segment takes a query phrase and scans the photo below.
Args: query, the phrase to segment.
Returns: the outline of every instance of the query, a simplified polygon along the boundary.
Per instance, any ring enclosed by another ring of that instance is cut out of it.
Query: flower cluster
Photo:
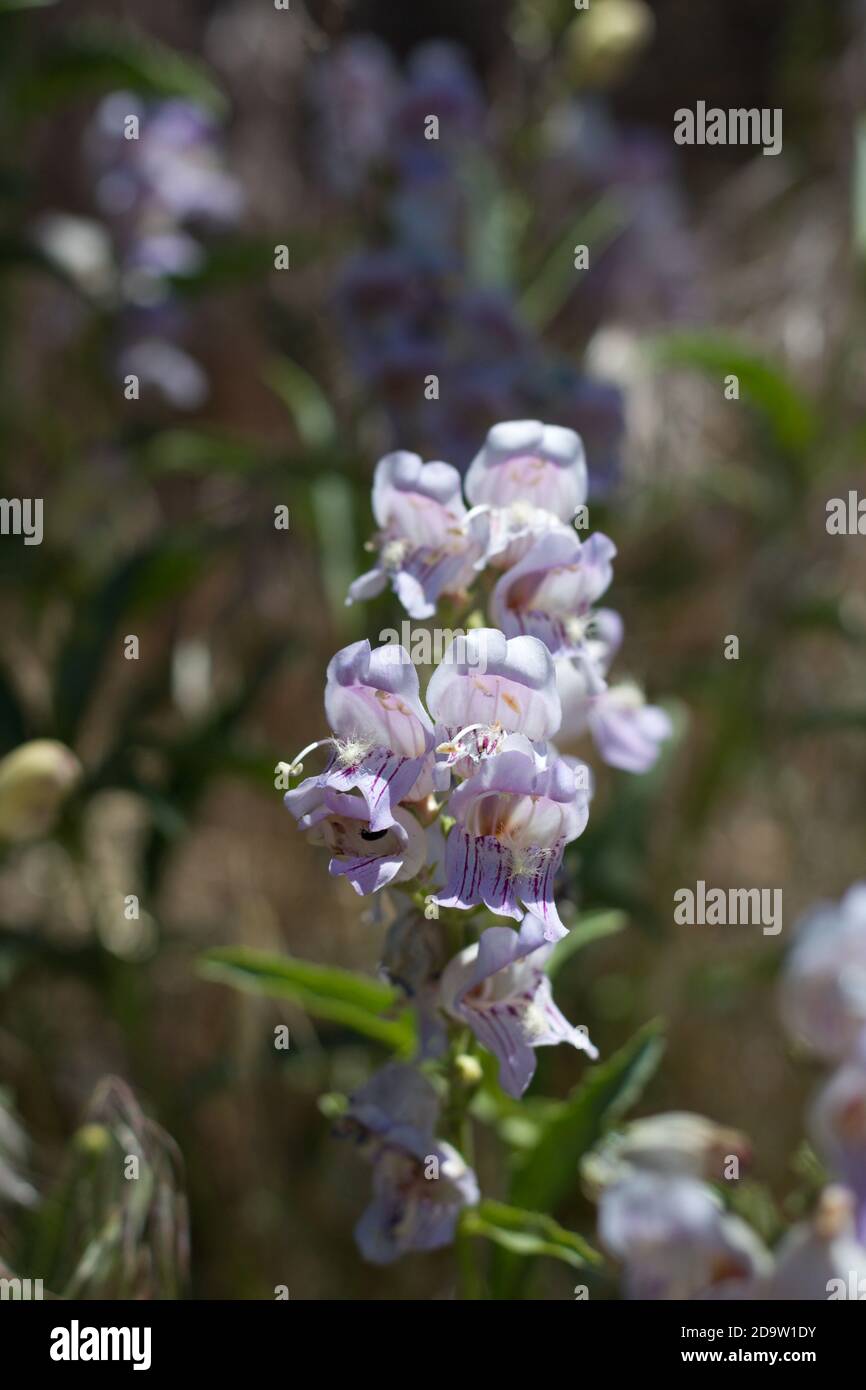
[[[394,439],[411,438],[464,469],[478,436],[508,411],[548,414],[575,426],[588,439],[594,463],[594,487],[610,484],[616,474],[624,424],[621,394],[615,386],[589,377],[543,345],[505,285],[493,286],[479,263],[479,207],[470,190],[496,178],[487,164],[492,123],[478,80],[461,48],[444,42],[422,43],[412,54],[403,73],[385,46],[368,34],[345,39],[323,58],[311,81],[317,133],[317,161],[333,191],[355,203],[363,219],[375,225],[375,242],[349,259],[340,278],[337,301],[341,332],[357,375],[383,407]],[[436,377],[439,408],[431,412],[423,391],[430,376]]]
[[[196,409],[209,393],[204,370],[182,345],[185,317],[172,292],[172,280],[198,272],[204,260],[203,246],[191,228],[225,229],[236,222],[244,205],[241,187],[224,166],[216,123],[201,106],[184,98],[145,103],[136,94],[117,92],[102,100],[87,132],[87,151],[96,175],[96,198],[111,230],[117,260],[120,346],[116,364],[119,375],[135,374],[144,387],[150,387],[175,409]]]
[[[693,1114],[666,1114],[635,1122],[584,1160],[583,1174],[588,1190],[599,1205],[598,1226],[601,1244],[621,1266],[625,1297],[643,1299],[734,1299],[819,1300],[862,1296],[866,1283],[866,884],[855,884],[840,902],[818,905],[801,924],[781,984],[781,1011],[788,1033],[837,1068],[810,1107],[809,1132],[819,1154],[837,1181],[823,1189],[809,1218],[796,1224],[770,1253],[754,1231],[722,1201],[719,1192],[750,1158],[746,1138]]]
[[[564,1042],[594,1058],[586,1028],[571,1025],[553,1002],[545,966],[556,941],[566,933],[554,896],[565,849],[587,825],[592,785],[588,765],[556,750],[566,700],[571,724],[589,729],[609,762],[638,771],[649,767],[670,730],[667,717],[634,690],[608,686],[607,668],[622,631],[616,615],[593,607],[611,580],[614,545],[601,535],[582,541],[569,523],[585,502],[586,474],[582,442],[571,430],[520,420],[495,427],[466,475],[467,508],[456,468],[406,453],[388,454],[377,466],[373,487],[376,564],[352,585],[349,601],[370,597],[391,586],[412,618],[431,617],[445,600],[464,606],[478,601],[468,590],[486,584],[495,626],[470,625],[455,635],[421,697],[418,675],[404,646],[358,641],[338,652],[328,666],[324,702],[330,734],[304,750],[283,770],[301,780],[284,799],[301,828],[330,852],[330,874],[345,877],[362,896],[400,887],[405,905],[387,933],[383,970],[416,1004],[419,1027],[419,1063],[435,1066],[452,1043],[472,1074],[468,1049],[478,1044],[497,1059],[501,1087],[515,1098],[523,1094],[535,1071],[535,1049]],[[375,1199],[358,1232],[365,1255],[377,1261],[450,1240],[461,1206],[472,1200],[478,1185],[454,1151],[435,1140],[436,1092],[411,1068],[389,1070],[352,1099],[349,1114],[374,1165]],[[322,770],[304,777],[303,760],[320,748],[328,750]],[[444,1186],[431,1196],[429,1164]]]
[[[819,1153],[855,1196],[858,1238],[866,1245],[866,882],[853,885],[839,903],[821,903],[803,920],[787,964],[781,990],[781,1015],[791,1038],[803,1042],[823,1060],[835,1064],[836,1070],[820,1090],[810,1110],[809,1131]]]
[[[846,1187],[826,1186],[808,1218],[794,1225],[771,1252],[749,1224],[726,1206],[719,1192],[749,1159],[749,1147],[745,1137],[692,1113],[669,1113],[634,1122],[583,1161],[583,1175],[591,1195],[599,1201],[598,1228],[601,1245],[620,1266],[624,1297],[642,1300],[824,1300],[866,1277],[866,1249],[857,1237],[854,1196]]]

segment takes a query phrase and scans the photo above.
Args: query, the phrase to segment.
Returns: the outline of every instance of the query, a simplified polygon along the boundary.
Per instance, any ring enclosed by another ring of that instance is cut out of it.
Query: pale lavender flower
[[[311,95],[315,109],[319,135],[317,169],[322,170],[335,190],[343,194],[354,194],[369,175],[371,167],[387,153],[392,113],[399,78],[388,48],[371,34],[357,34],[349,36],[331,50],[314,70]]]
[[[372,1200],[356,1226],[355,1235],[361,1252],[368,1261],[377,1264],[389,1263],[412,1251],[428,1252],[452,1244],[459,1216],[465,1207],[478,1204],[480,1196],[476,1176],[453,1146],[442,1141],[430,1140],[424,1152],[404,1150],[394,1145],[385,1145],[374,1163]]]
[[[493,508],[488,562],[504,569],[515,563],[544,531],[563,531],[587,496],[587,472],[582,441],[574,431],[532,420],[499,423],[490,430],[484,445],[471,464],[465,479],[466,495],[472,505]]]
[[[503,742],[502,751],[482,762],[477,771],[451,794],[448,813],[456,819],[446,840],[446,886],[434,900],[441,906],[467,909],[483,903],[492,913],[522,920],[526,911],[540,918],[547,941],[566,935],[554,902],[553,883],[562,860],[565,845],[579,836],[587,824],[589,796],[583,768],[540,752],[522,735],[512,734]]]
[[[760,1240],[745,1222],[725,1211],[719,1198],[707,1185],[688,1177],[672,1177],[640,1172],[603,1191],[599,1207],[598,1227],[601,1244],[622,1264],[625,1297],[629,1299],[658,1301],[703,1298],[749,1298],[771,1267],[771,1258]]]
[[[169,340],[157,337],[145,337],[122,349],[117,361],[118,375],[122,377],[131,374],[137,377],[142,391],[154,390],[171,406],[177,409],[196,410],[206,401],[209,391],[208,378],[199,363],[181,347]]]
[[[866,882],[851,886],[839,903],[821,902],[799,924],[793,948],[788,958],[782,983],[780,1004],[783,1021],[791,1036],[804,1040],[813,1051],[828,1060],[842,1059],[866,1031]]]
[[[544,972],[553,945],[546,940],[544,924],[535,917],[526,916],[518,933],[509,927],[490,927],[481,934],[480,941],[469,946],[450,962],[442,977],[440,992],[442,1006],[453,1018],[468,1025],[481,1043],[499,1060],[499,1082],[507,1093],[519,1099],[530,1083],[536,1068],[534,1049],[566,1042],[595,1059],[598,1055],[585,1030],[571,1025],[553,1002],[550,981]]]
[[[147,104],[133,93],[112,93],[101,102],[87,136],[92,156],[102,171],[96,194],[104,210],[113,217],[133,216],[141,233],[180,222],[200,220],[221,226],[236,222],[244,204],[240,185],[225,169],[220,152],[217,125],[202,107],[181,98]],[[125,139],[125,122],[130,115],[139,119],[138,139]]]
[[[453,1147],[433,1137],[439,1107],[431,1084],[412,1067],[393,1064],[380,1071],[352,1099],[339,1129],[357,1137],[365,1154],[373,1163],[373,1199],[356,1226],[355,1236],[364,1258],[375,1264],[389,1263],[411,1251],[429,1251],[452,1243],[461,1210],[478,1202],[480,1196],[476,1176]]]
[[[561,715],[554,664],[545,646],[533,637],[508,638],[496,628],[481,628],[456,636],[429,682],[426,694],[427,707],[436,723],[438,735],[444,739],[436,750],[445,757],[446,764],[468,776],[473,764],[498,751],[508,733],[520,733],[534,741],[545,741],[554,735],[559,727]]]
[[[380,530],[375,543],[378,550],[378,565],[350,585],[348,602],[375,597],[390,583],[411,618],[421,619],[433,616],[439,598],[444,594],[457,594],[463,591],[483,565],[489,527],[484,514],[468,514],[462,497],[460,476],[455,469],[442,461],[423,464],[419,456],[401,450],[383,457],[375,469],[373,491],[373,512]]]
[[[746,1136],[738,1131],[720,1125],[701,1115],[685,1112],[666,1112],[633,1121],[609,1136],[581,1161],[581,1174],[588,1191],[596,1198],[604,1189],[633,1175],[636,1170],[667,1176],[684,1176],[710,1181],[720,1181],[731,1156],[745,1166],[751,1159],[751,1146]]]
[[[823,1086],[812,1104],[809,1120],[809,1130],[816,1148],[832,1170],[855,1195],[858,1208],[857,1227],[859,1239],[866,1240],[866,1035],[863,1035],[852,1055]]]
[[[855,1227],[855,1200],[853,1194],[841,1186],[830,1186],[821,1193],[816,1209],[807,1220],[799,1223],[786,1234],[775,1252],[776,1267],[763,1295],[771,1300],[794,1301],[863,1298],[866,1293],[866,1248],[857,1237]]]
[[[671,737],[673,728],[670,718],[661,707],[647,704],[644,695],[634,683],[624,681],[610,687],[602,672],[607,659],[608,637],[590,637],[585,654],[576,658],[557,661],[557,683],[563,710],[562,737],[570,739],[589,731],[604,762],[621,770],[637,773],[647,772],[657,761],[661,745]],[[619,625],[615,615],[606,610],[597,610],[595,627],[606,627],[617,641]],[[603,651],[602,660],[598,659],[599,646]]]
[[[425,830],[406,807],[397,807],[393,812],[393,821],[385,828],[372,830],[367,806],[362,796],[353,792],[345,793],[323,784],[319,778],[309,778],[297,788],[286,793],[284,800],[287,807],[296,818],[301,829],[308,831],[312,843],[324,845],[331,853],[329,871],[332,876],[345,876],[360,895],[373,894],[389,884],[407,881],[415,877],[425,862],[427,850]]]
[[[637,686],[629,682],[622,682],[605,690],[591,702],[587,715],[588,726],[601,756],[609,765],[628,772],[641,773],[648,771],[657,761],[661,745],[671,737],[673,728],[670,718],[661,707],[647,704],[644,696]]]
[[[365,838],[384,831],[393,824],[393,808],[403,800],[417,801],[426,798],[433,789],[433,726],[420,701],[417,674],[404,647],[389,644],[373,651],[365,638],[340,650],[328,665],[324,707],[333,735],[308,745],[288,767],[296,776],[303,771],[303,758],[318,747],[330,747],[332,752],[324,772],[307,779],[286,797],[286,805],[297,814],[297,806],[307,807],[311,793],[329,789],[341,793],[359,790],[366,806],[369,825]]]
[[[584,650],[592,619],[592,607],[611,584],[616,547],[604,534],[596,533],[583,542],[571,529],[560,533],[550,533],[539,538],[521,559],[499,579],[491,596],[490,609],[493,620],[510,638],[521,633],[532,635],[543,641],[554,656],[573,655]]]
[[[328,664],[324,707],[333,735],[334,754],[319,783],[344,791],[358,788],[367,804],[372,832],[390,825],[392,807],[404,799],[421,800],[432,791],[432,749],[434,740],[432,723],[420,700],[417,673],[404,647],[390,644],[373,650],[366,638],[342,649]]]

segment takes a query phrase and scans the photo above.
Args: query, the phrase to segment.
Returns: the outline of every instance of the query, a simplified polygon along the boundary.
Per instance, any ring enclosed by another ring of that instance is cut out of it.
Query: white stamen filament
[[[280,765],[281,769],[286,768],[290,776],[297,777],[303,775],[303,759],[310,753],[318,748],[336,742],[332,737],[314,741],[301,750],[297,756],[288,764],[282,763]]]
[[[376,745],[374,740],[355,734],[343,739],[332,736],[312,742],[305,748],[288,764],[280,764],[281,768],[285,768],[291,776],[301,776],[303,772],[303,759],[311,752],[321,747],[331,745],[336,749],[337,760],[341,766],[346,767],[361,762],[372,750]]]

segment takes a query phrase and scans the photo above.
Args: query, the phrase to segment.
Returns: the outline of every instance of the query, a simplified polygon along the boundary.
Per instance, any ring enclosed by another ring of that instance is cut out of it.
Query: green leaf
[[[590,943],[618,933],[628,924],[628,917],[625,912],[615,909],[603,909],[583,914],[570,929],[567,936],[559,941],[551,954],[546,967],[548,976],[552,978],[556,975],[569,958]]]
[[[17,101],[25,111],[44,110],[81,93],[127,90],[160,97],[175,96],[188,98],[221,115],[225,110],[227,102],[205,67],[192,57],[183,55],[140,31],[99,22],[88,22],[66,29],[62,40],[40,55],[37,66],[21,78],[14,93]]]
[[[510,1198],[517,1205],[534,1209],[553,1210],[576,1182],[581,1157],[637,1100],[656,1069],[664,1049],[660,1022],[656,1020],[647,1024],[620,1050],[607,1061],[590,1069],[587,1078],[558,1109],[542,1130],[539,1142],[516,1168],[510,1190]]]
[[[312,376],[297,363],[286,357],[271,359],[264,373],[265,381],[285,404],[291,415],[303,443],[310,447],[323,447],[333,442],[336,434],[336,418],[325,393]]]
[[[725,375],[737,375],[743,393],[765,418],[779,446],[795,454],[801,454],[813,440],[817,429],[816,417],[800,389],[774,364],[734,337],[710,332],[675,331],[652,338],[649,345],[651,355],[659,365],[692,367],[715,379],[721,391]]]
[[[541,329],[553,319],[573,290],[581,272],[574,271],[575,247],[583,245],[591,248],[591,257],[597,259],[622,232],[627,222],[627,212],[620,199],[611,194],[605,194],[576,217],[549,252],[539,270],[521,297],[520,308],[523,317],[536,329]]]
[[[540,1213],[527,1211],[494,1201],[484,1201],[478,1207],[467,1209],[461,1219],[461,1235],[481,1236],[514,1255],[525,1257],[547,1256],[561,1261],[575,1268],[581,1268],[602,1263],[602,1256],[580,1236],[564,1228],[550,1217]]]
[[[468,218],[467,253],[471,282],[480,286],[506,291],[511,288],[515,275],[513,249],[520,244],[529,221],[530,209],[527,199],[501,186],[496,169],[488,159],[468,160],[463,185],[466,193]]]
[[[524,1209],[553,1211],[578,1181],[579,1162],[586,1151],[634,1104],[656,1069],[664,1048],[659,1019],[647,1023],[624,1047],[603,1064],[593,1067],[586,1079],[541,1127],[539,1141],[531,1148],[517,1155],[508,1198],[513,1205]],[[528,1276],[531,1268],[502,1251],[493,1264],[493,1288],[497,1298],[513,1298]]]
[[[217,473],[242,474],[255,470],[260,463],[255,446],[242,440],[225,436],[224,432],[211,429],[178,428],[159,432],[147,440],[141,451],[142,466],[150,473],[156,475],[183,473],[204,476]]]
[[[325,473],[310,483],[310,497],[320,551],[322,576],[335,628],[339,631],[355,631],[362,620],[361,606],[347,607],[345,600],[350,585],[356,574],[355,561],[355,510],[353,489],[348,479],[337,473]]]
[[[408,1012],[395,1019],[381,1016],[401,1003],[397,992],[385,984],[345,970],[243,947],[216,948],[201,958],[200,969],[206,977],[258,994],[291,1000],[314,1016],[344,1025],[400,1053],[411,1054],[415,1041],[414,1021]]]

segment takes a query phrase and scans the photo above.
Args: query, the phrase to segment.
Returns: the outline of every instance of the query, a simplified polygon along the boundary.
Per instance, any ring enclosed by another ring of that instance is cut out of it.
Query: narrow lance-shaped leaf
[[[816,431],[815,415],[799,389],[777,366],[737,339],[716,333],[676,331],[654,338],[650,345],[650,353],[660,365],[692,367],[701,371],[718,381],[720,389],[726,376],[735,375],[744,394],[765,418],[779,446],[795,455],[801,454],[812,441]]]
[[[461,1220],[461,1232],[465,1235],[482,1237],[514,1255],[526,1257],[548,1256],[576,1268],[602,1264],[602,1256],[580,1236],[564,1228],[552,1218],[541,1213],[528,1211],[493,1201],[484,1201],[478,1207],[466,1209]]]
[[[352,972],[243,947],[214,949],[202,958],[201,970],[207,977],[251,992],[292,1001],[314,1016],[341,1024],[402,1054],[410,1055],[414,1047],[414,1025],[410,1013],[396,1018],[386,1017],[399,1004],[399,995],[391,987]]]

